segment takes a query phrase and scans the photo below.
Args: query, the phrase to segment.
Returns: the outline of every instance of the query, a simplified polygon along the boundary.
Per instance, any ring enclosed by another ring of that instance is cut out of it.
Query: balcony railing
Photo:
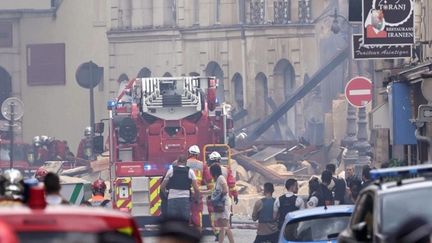
[[[256,0],[250,2],[250,23],[253,24],[265,24],[265,1],[263,0]]]
[[[274,1],[274,23],[277,24],[286,24],[291,23],[291,0],[280,0],[278,1]]]

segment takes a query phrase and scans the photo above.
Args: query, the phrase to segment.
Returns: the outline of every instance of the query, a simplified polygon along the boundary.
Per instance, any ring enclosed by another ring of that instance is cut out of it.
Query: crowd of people
[[[286,181],[285,185],[286,193],[275,198],[273,195],[275,186],[271,183],[265,183],[263,187],[264,197],[256,202],[253,209],[252,218],[254,221],[258,221],[257,235],[254,243],[277,242],[279,234],[284,222],[286,215],[291,212],[307,208],[312,208],[322,206],[349,204],[354,204],[360,192],[360,190],[367,186],[371,183],[370,172],[371,168],[367,165],[363,166],[360,179],[355,173],[353,166],[347,166],[345,172],[345,177],[340,177],[336,175],[336,166],[333,164],[328,164],[322,173],[320,178],[316,177],[312,177],[308,183],[309,194],[307,198],[303,198],[297,195],[299,187],[296,179],[291,178]]]

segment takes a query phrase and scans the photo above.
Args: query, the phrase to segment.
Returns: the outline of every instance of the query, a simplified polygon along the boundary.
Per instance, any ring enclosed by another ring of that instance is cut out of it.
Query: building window
[[[216,4],[215,9],[216,13],[215,14],[215,22],[216,24],[220,24],[221,7],[221,0],[216,0],[215,3]]]
[[[234,87],[234,97],[236,105],[239,111],[244,109],[243,88],[243,81],[242,76],[238,73],[236,73],[233,78],[232,80]]]
[[[199,25],[199,0],[194,0],[193,11],[194,11],[193,14],[193,24],[195,25]]]
[[[279,0],[274,2],[274,22],[277,24],[284,24],[291,23],[291,0]]]
[[[250,18],[251,24],[264,24],[265,22],[265,1],[263,0],[252,0],[250,3]]]
[[[151,73],[150,69],[149,69],[145,67],[143,67],[139,72],[137,75],[137,78],[142,78],[151,77]]]
[[[29,85],[64,85],[66,81],[65,78],[65,43],[57,43],[55,44],[37,44],[27,45],[27,81]]]
[[[311,23],[311,11],[310,0],[299,0],[299,9],[298,7],[299,13],[299,22],[302,23]]]
[[[246,4],[245,0],[240,0],[238,1],[239,5],[239,8],[238,6],[239,12],[239,23],[242,24],[246,24]]]
[[[1,22],[0,25],[0,48],[9,48],[13,46],[13,24],[10,22]]]
[[[126,29],[132,28],[131,27],[132,9],[132,5],[131,0],[119,0],[118,18],[119,20],[119,28]]]
[[[176,26],[177,22],[177,7],[176,0],[172,0],[171,5],[172,21],[172,25],[175,26]]]

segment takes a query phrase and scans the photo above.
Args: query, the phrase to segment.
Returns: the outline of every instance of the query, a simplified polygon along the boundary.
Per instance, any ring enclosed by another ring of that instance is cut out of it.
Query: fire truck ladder
[[[349,47],[347,47],[335,55],[324,67],[319,70],[311,77],[310,81],[305,83],[296,90],[290,97],[268,116],[258,124],[254,130],[248,135],[245,141],[245,144],[250,144],[260,137],[261,135],[284,115],[300,100],[311,91],[332,71],[339,65],[349,57]]]
[[[201,95],[199,87],[200,87],[199,79],[190,77],[181,77],[177,78],[173,77],[165,78],[146,78],[142,79],[143,99],[144,111],[151,109],[176,106],[179,107],[194,107],[201,108]]]

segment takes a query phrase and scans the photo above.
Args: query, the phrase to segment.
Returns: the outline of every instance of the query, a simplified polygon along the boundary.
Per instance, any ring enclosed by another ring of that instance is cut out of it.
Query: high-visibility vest
[[[187,160],[187,166],[194,171],[196,178],[196,179],[198,186],[201,186],[203,181],[203,175],[204,167],[204,163],[201,161],[192,157]]]

